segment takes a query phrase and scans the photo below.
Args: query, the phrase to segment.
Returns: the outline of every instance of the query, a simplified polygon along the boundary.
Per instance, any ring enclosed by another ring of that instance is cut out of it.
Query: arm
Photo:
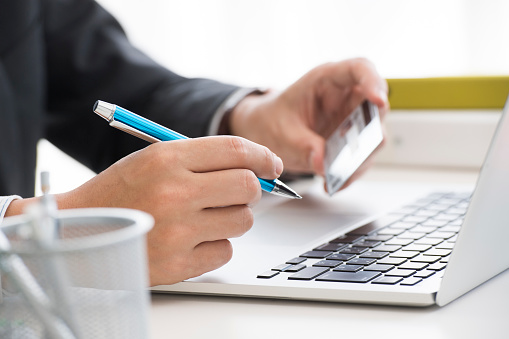
[[[388,110],[387,84],[377,73],[373,64],[364,59],[353,59],[321,65],[311,70],[284,91],[272,91],[260,96],[248,96],[235,108],[229,118],[229,123],[232,133],[249,139],[268,147],[282,158],[288,171],[324,175],[323,165],[325,145],[325,140],[353,110],[357,106],[366,99],[371,101],[378,106],[383,118]],[[349,183],[370,165],[368,160]]]
[[[130,44],[117,21],[96,3],[88,0],[72,0],[68,1],[48,1],[45,9],[48,85],[48,118],[47,138],[64,151],[97,172],[105,168],[118,159],[147,144],[111,130],[92,114],[92,105],[98,99],[113,102],[144,115],[157,122],[191,137],[206,135],[208,126],[216,109],[237,87],[205,79],[188,79],[174,73],[159,65]]]

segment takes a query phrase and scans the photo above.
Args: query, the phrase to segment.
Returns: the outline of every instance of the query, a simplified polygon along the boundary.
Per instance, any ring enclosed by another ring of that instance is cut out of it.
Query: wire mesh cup
[[[6,218],[0,227],[10,243],[10,251],[0,251],[0,267],[2,275],[2,293],[0,301],[0,338],[10,339],[27,338],[79,338],[138,339],[149,338],[148,314],[149,310],[148,272],[146,250],[146,234],[153,225],[153,217],[143,212],[127,209],[95,208],[90,209],[60,210],[57,215],[57,236],[50,246],[41,246],[27,235],[30,220],[25,216]]]

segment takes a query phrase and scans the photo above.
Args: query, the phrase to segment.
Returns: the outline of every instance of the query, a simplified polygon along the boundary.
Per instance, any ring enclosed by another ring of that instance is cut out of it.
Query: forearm
[[[67,6],[57,1],[48,1],[45,10],[48,88],[48,112],[50,116],[46,138],[65,152],[95,171],[99,172],[120,158],[147,145],[127,135],[113,131],[92,115],[91,107],[96,100],[106,100],[136,112],[190,137],[205,136],[214,113],[225,99],[239,87],[234,86],[207,79],[192,79],[183,77],[163,67],[133,46],[128,40],[117,21],[94,1],[75,0],[69,1]],[[104,144],[110,145],[105,149]]]
[[[6,217],[21,214],[23,209],[22,205],[18,203],[23,200],[20,197],[16,195],[11,195],[13,196],[0,196],[0,224],[5,216]]]

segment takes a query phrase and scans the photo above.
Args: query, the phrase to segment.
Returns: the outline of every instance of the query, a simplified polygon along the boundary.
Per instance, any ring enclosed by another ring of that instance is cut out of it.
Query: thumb
[[[297,131],[297,133],[293,134],[299,137],[297,145],[298,152],[305,157],[304,159],[307,169],[319,175],[324,175],[324,164],[323,166],[325,147],[325,142],[324,138],[306,126],[301,126],[300,131]]]

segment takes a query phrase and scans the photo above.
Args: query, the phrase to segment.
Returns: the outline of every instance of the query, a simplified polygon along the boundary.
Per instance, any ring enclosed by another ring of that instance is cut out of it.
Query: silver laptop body
[[[366,217],[368,213],[380,214],[380,210],[373,210],[370,206],[377,205],[394,207],[394,203],[411,203],[436,189],[417,184],[412,186],[404,185],[395,187],[386,195],[387,186],[359,183],[331,198],[324,194],[321,181],[315,182],[300,201],[291,201],[266,195],[255,209],[255,223],[252,229],[241,238],[233,239],[234,251],[233,259],[224,267],[196,278],[172,285],[157,286],[151,289],[155,292],[182,293],[213,295],[360,303],[423,306],[436,304],[443,306],[503,271],[509,267],[509,255],[505,248],[505,242],[509,237],[509,120],[507,116],[508,104],[506,104],[465,215],[451,254],[447,256],[446,268],[414,285],[404,287],[401,283],[389,284],[373,284],[380,276],[365,283],[327,281],[307,280],[289,280],[291,274],[283,271],[270,278],[258,278],[261,273],[277,269],[288,261],[375,220],[385,220],[381,218]],[[309,267],[323,259],[308,259],[303,264]],[[380,203],[380,199],[390,196],[398,196],[389,203]]]

